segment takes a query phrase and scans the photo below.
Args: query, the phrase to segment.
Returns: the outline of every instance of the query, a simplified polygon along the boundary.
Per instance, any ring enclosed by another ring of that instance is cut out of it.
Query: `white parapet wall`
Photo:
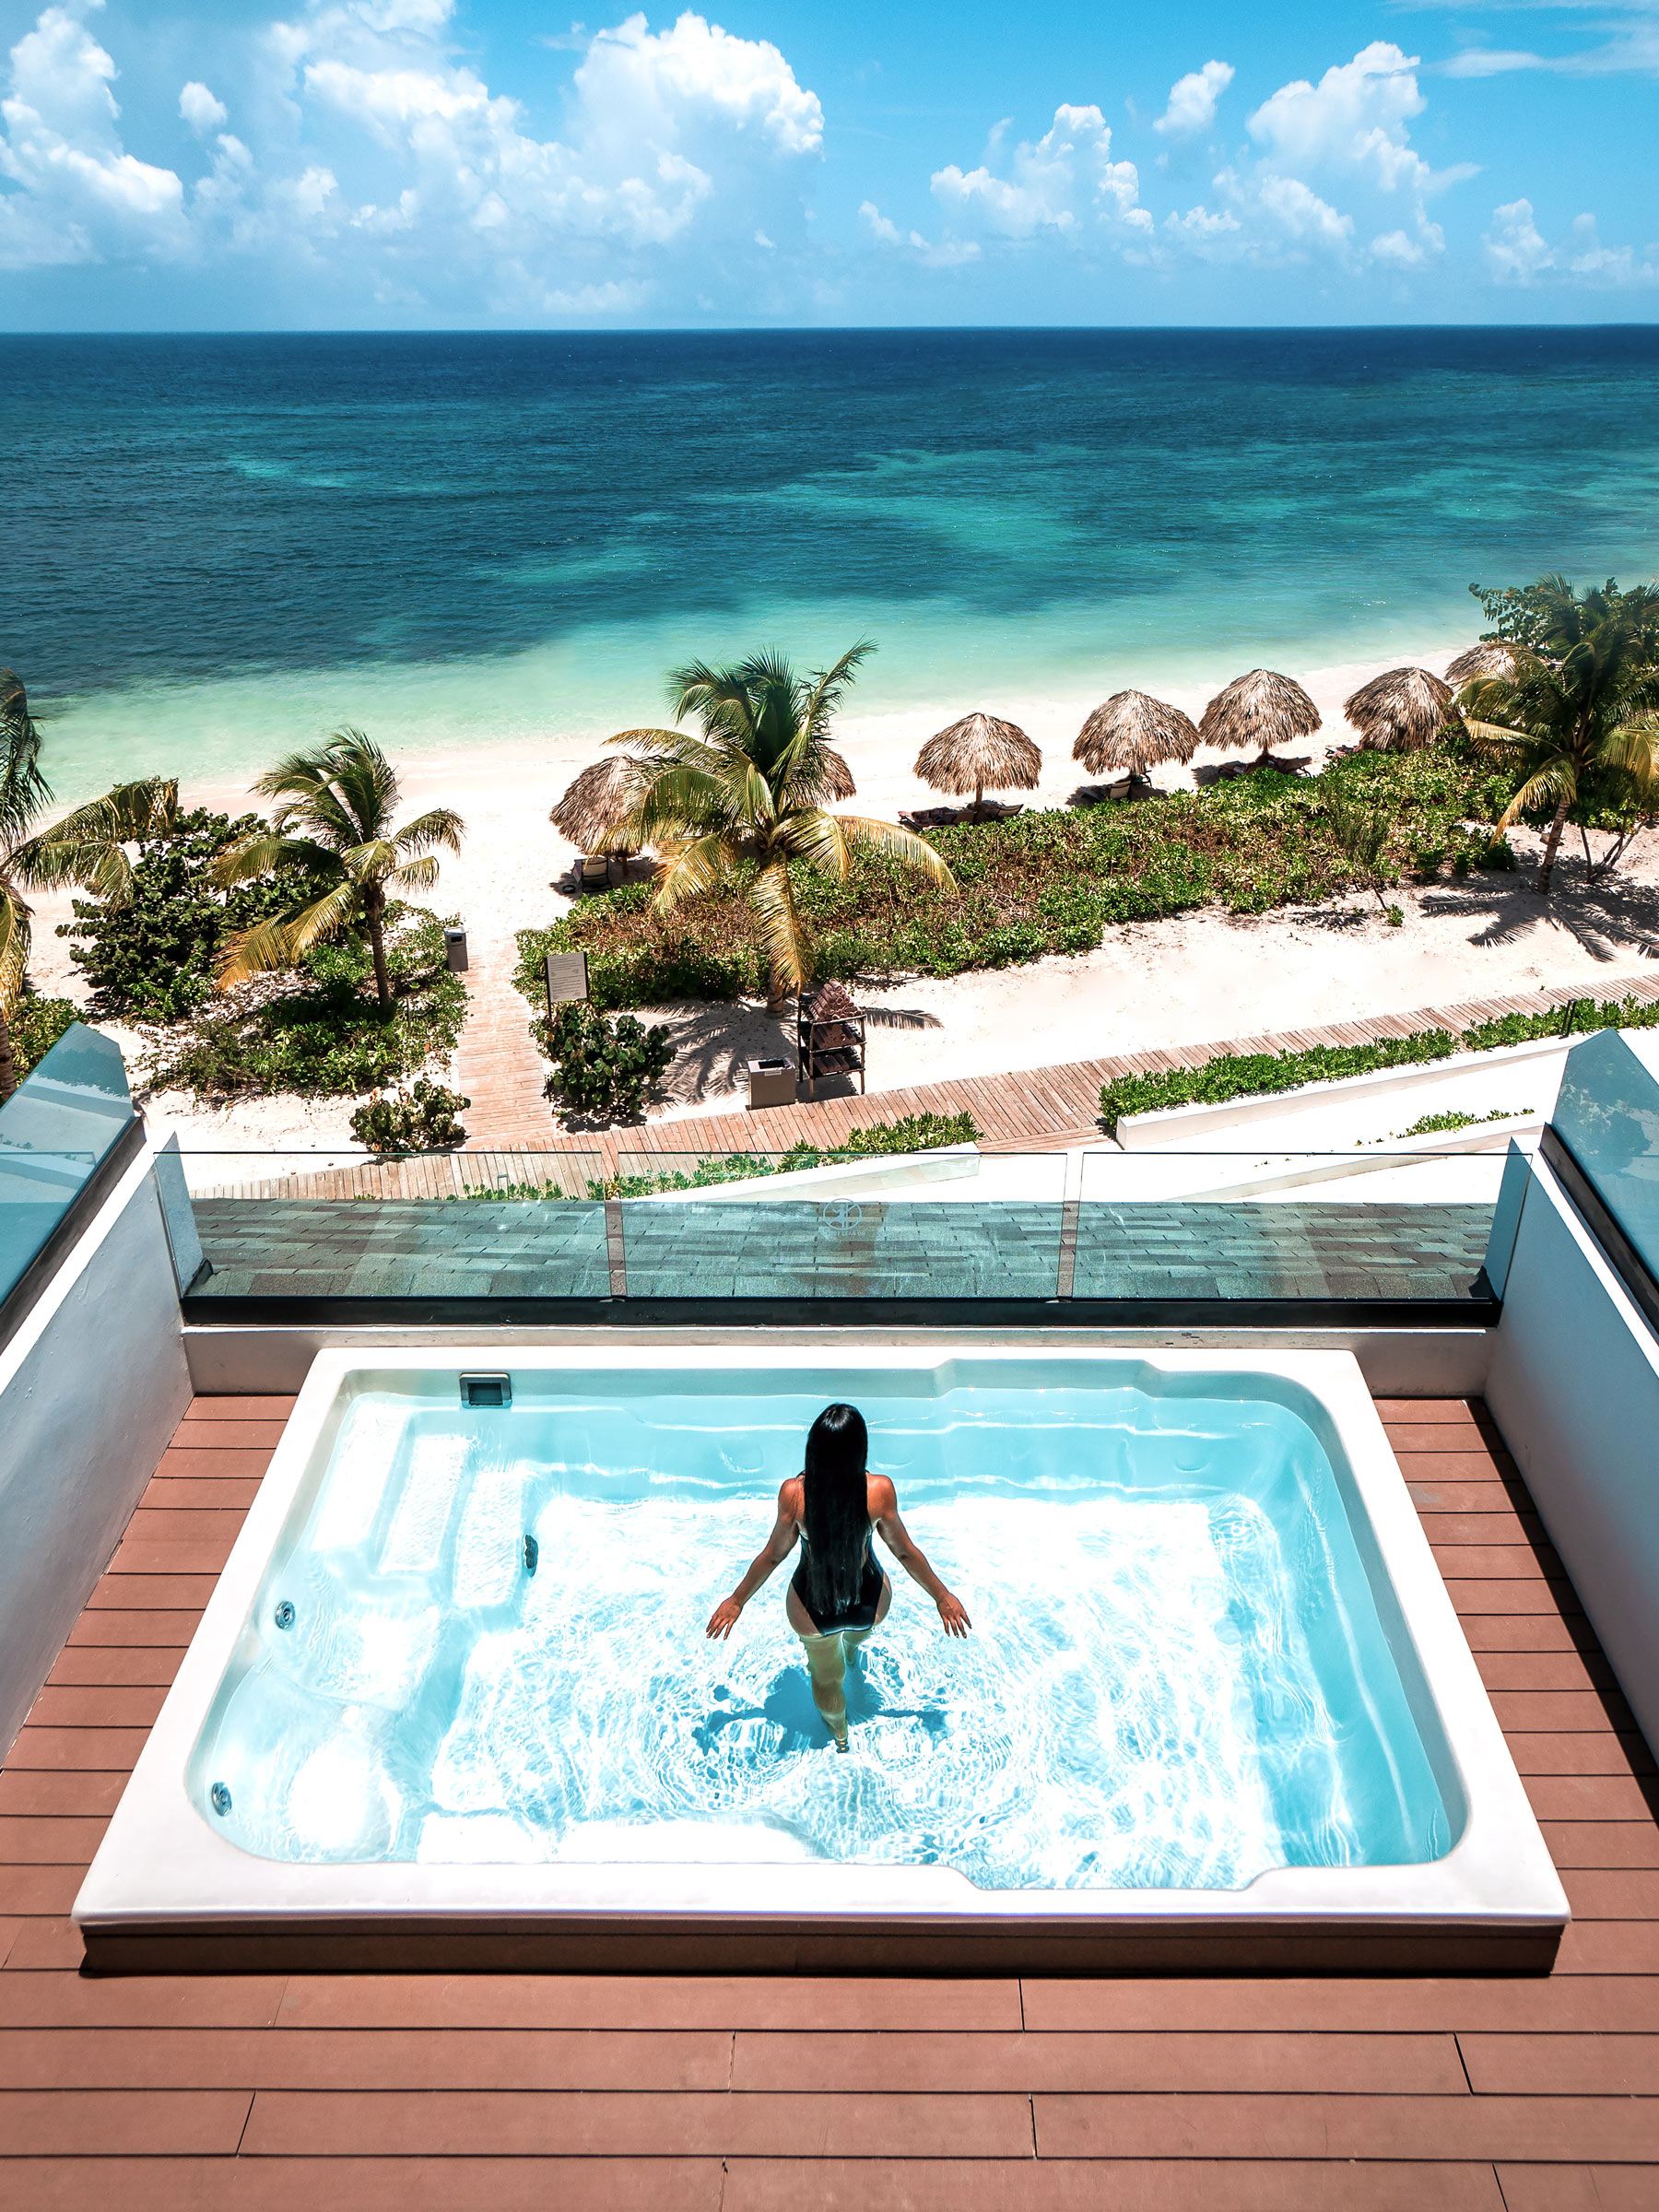
[[[133,1510],[192,1395],[175,1276],[151,1154],[142,1150],[90,1220],[0,1356],[0,1757],[8,1750],[70,1630],[122,1536]]]
[[[1486,1400],[1528,1484],[1534,1501],[1650,1746],[1659,1747],[1659,1342],[1547,1165],[1535,1159],[1521,1215],[1486,1382]]]

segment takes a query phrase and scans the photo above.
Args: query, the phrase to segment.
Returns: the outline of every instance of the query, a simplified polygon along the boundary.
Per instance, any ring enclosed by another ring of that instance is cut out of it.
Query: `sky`
[[[1478,1],[1320,0],[1249,11],[1214,0],[1013,6],[1006,0],[747,0],[707,12],[604,12],[582,23],[543,0],[226,0],[173,7],[130,0],[0,1],[0,329],[40,330],[1629,322],[1659,316],[1659,0]]]

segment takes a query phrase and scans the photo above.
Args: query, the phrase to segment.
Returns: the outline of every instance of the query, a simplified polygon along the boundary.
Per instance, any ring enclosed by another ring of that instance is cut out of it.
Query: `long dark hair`
[[[806,1440],[804,1467],[806,1552],[805,1564],[812,1614],[820,1619],[853,1607],[859,1591],[869,1529],[866,1484],[868,1437],[865,1418],[855,1407],[839,1403],[826,1407],[815,1421]]]

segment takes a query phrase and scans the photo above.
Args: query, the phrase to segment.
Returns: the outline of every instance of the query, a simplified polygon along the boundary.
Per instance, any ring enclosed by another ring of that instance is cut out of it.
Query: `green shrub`
[[[702,1159],[689,1171],[675,1170],[653,1175],[637,1175],[589,1182],[590,1197],[634,1197],[653,1195],[665,1191],[694,1190],[728,1182],[850,1163],[865,1157],[901,1155],[977,1141],[981,1134],[969,1112],[947,1116],[926,1113],[854,1130],[834,1150],[823,1150],[803,1141],[779,1155],[732,1154]]]
[[[797,863],[791,871],[818,977],[855,982],[911,974],[940,977],[1094,949],[1109,929],[1220,902],[1235,913],[1257,913],[1288,900],[1324,901],[1371,879],[1341,850],[1333,824],[1358,810],[1387,821],[1378,878],[1392,882],[1416,852],[1469,855],[1471,865],[1499,865],[1491,828],[1507,803],[1510,785],[1455,741],[1413,755],[1358,754],[1332,762],[1318,778],[1290,779],[1265,770],[1200,791],[1088,809],[1041,809],[1000,821],[927,833],[957,878],[953,892],[929,886],[883,854],[859,853],[844,883]],[[546,999],[542,960],[548,950],[586,952],[593,1005],[606,1009],[759,994],[765,981],[741,880],[664,916],[644,885],[585,899],[548,928],[522,932],[516,984],[539,1017]]]
[[[1115,1137],[1120,1121],[1127,1116],[1196,1103],[1221,1103],[1235,1098],[1284,1091],[1315,1082],[1335,1080],[1389,1067],[1427,1063],[1453,1055],[1458,1041],[1448,1031],[1431,1029],[1404,1038],[1355,1046],[1315,1047],[1294,1053],[1218,1055],[1196,1068],[1178,1068],[1115,1078],[1100,1089],[1100,1110],[1108,1135]]]
[[[452,1148],[465,1142],[465,1130],[457,1118],[473,1101],[423,1077],[417,1078],[409,1094],[375,1092],[368,1103],[352,1113],[349,1125],[352,1137],[372,1152],[388,1153]]]
[[[82,1011],[67,999],[40,996],[30,994],[22,997],[7,1023],[17,1075],[19,1081],[37,1065],[74,1023],[83,1018]]]
[[[1646,1004],[1631,1000],[1598,1003],[1585,998],[1534,1016],[1510,1014],[1476,1026],[1464,1034],[1464,1042],[1470,1051],[1485,1051],[1536,1040],[1610,1029],[1659,1027],[1659,1003]]]
[[[547,1096],[562,1100],[565,1110],[602,1121],[640,1117],[647,1091],[663,1077],[674,1055],[668,1030],[659,1025],[647,1030],[630,1014],[612,1018],[587,1002],[572,1002],[557,1006],[551,1023],[545,1024],[554,1071],[546,1087]]]
[[[394,904],[387,912],[387,962],[394,997],[391,1014],[382,1015],[374,995],[369,947],[358,940],[321,946],[307,955],[300,974],[244,986],[191,1020],[156,1037],[144,1075],[157,1089],[180,1088],[209,1100],[283,1092],[309,1096],[345,1096],[389,1088],[416,1075],[429,1059],[453,1053],[467,1006],[465,985],[447,969],[442,918],[428,910]]]
[[[170,1023],[188,1017],[214,997],[216,962],[227,937],[291,903],[300,882],[291,869],[227,892],[212,882],[213,862],[232,842],[263,826],[253,813],[237,818],[198,808],[180,818],[172,834],[143,843],[134,865],[133,900],[123,906],[94,900],[74,900],[74,921],[58,926],[57,935],[71,938],[70,958],[92,986],[90,1010],[96,1015]]]
[[[1531,1107],[1523,1109],[1495,1109],[1480,1116],[1455,1110],[1424,1115],[1406,1129],[1396,1134],[1397,1137],[1406,1139],[1440,1133],[1450,1133],[1482,1124],[1514,1119],[1532,1111]]]

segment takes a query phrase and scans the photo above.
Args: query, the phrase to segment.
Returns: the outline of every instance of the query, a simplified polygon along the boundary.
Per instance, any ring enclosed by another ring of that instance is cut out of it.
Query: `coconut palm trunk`
[[[18,1083],[15,1058],[8,1024],[4,1009],[0,1006],[0,1106],[14,1095]]]
[[[371,883],[364,887],[363,901],[365,928],[369,937],[380,1010],[383,1015],[390,1014],[393,1002],[384,947],[384,896],[379,885]]]
[[[1546,835],[1536,888],[1540,895],[1548,896],[1553,872],[1570,809],[1570,796],[1564,794],[1558,805]]]

